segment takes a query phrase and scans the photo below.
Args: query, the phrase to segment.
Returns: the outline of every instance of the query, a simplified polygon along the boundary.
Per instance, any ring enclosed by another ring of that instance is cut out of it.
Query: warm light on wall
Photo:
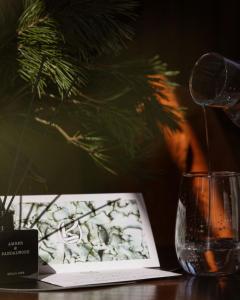
[[[156,88],[164,88],[164,92],[167,96],[168,99],[164,99],[156,93],[159,103],[171,106],[176,109],[177,116],[181,119],[180,126],[180,130],[176,132],[172,132],[167,128],[159,124],[159,127],[163,133],[168,150],[172,158],[183,173],[186,169],[186,162],[188,153],[190,148],[192,153],[191,172],[199,172],[208,170],[207,160],[201,148],[201,145],[190,123],[186,119],[185,121],[182,113],[178,109],[180,106],[179,102],[173,88],[163,83],[163,78],[159,76],[159,85],[156,81],[156,74],[154,82],[151,82],[151,76],[150,81]],[[222,217],[225,213],[220,196],[217,190],[215,190],[214,203],[214,207],[211,211],[210,220],[211,231],[219,238],[229,238],[233,236],[229,225],[225,222],[221,231],[218,230],[220,221],[228,219]],[[194,181],[193,189],[195,193],[201,194],[200,198],[201,204],[201,214],[207,218],[209,206],[208,198],[209,196],[208,191],[204,192],[200,191],[201,187],[199,181]],[[213,272],[217,269],[216,260],[213,252],[209,250],[205,252],[205,256],[211,270]]]

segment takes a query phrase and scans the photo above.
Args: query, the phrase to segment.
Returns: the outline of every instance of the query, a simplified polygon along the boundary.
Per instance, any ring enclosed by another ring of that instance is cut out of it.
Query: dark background
[[[204,0],[200,1],[160,0],[144,0],[138,10],[139,16],[136,23],[136,35],[134,41],[129,44],[129,48],[124,55],[129,58],[142,57],[151,57],[158,54],[163,62],[167,62],[170,70],[179,70],[180,74],[175,79],[180,85],[177,91],[181,103],[187,108],[186,117],[191,124],[199,139],[202,150],[206,153],[202,111],[190,98],[188,90],[188,82],[191,70],[196,60],[203,54],[210,51],[214,51],[234,60],[240,60],[240,47],[239,43],[240,31],[238,1],[218,1]],[[95,165],[89,157],[75,148],[63,142],[61,137],[50,137],[40,146],[41,152],[41,157],[48,160],[42,160],[42,174],[46,177],[48,185],[48,193],[93,193],[116,192],[143,192],[158,248],[167,247],[174,249],[174,233],[175,221],[181,172],[172,160],[164,143],[156,145],[154,158],[133,164],[130,168],[126,165],[126,171],[121,173],[117,176],[113,176]],[[240,171],[240,129],[235,126],[221,110],[212,110],[209,114],[214,120],[210,124],[211,155],[213,169]],[[37,188],[33,187],[32,191],[36,192]],[[217,121],[218,127],[215,127]]]
[[[240,34],[239,25],[239,1],[235,0],[225,1],[221,0],[217,1],[209,0],[194,1],[188,0],[170,0],[166,1],[158,0],[143,0],[142,16],[138,19],[137,36],[137,45],[139,52],[150,54],[159,53],[163,60],[168,62],[171,68],[180,70],[179,82],[186,86],[192,66],[199,56],[204,53],[213,51],[218,52],[229,58],[240,61],[240,47],[239,38]]]
[[[203,0],[199,1],[187,0],[170,0],[166,1],[156,0],[144,0],[141,16],[138,20],[135,43],[130,48],[130,52],[140,55],[151,56],[157,53],[163,61],[168,62],[169,69],[181,71],[176,80],[180,85],[177,91],[181,102],[187,107],[186,117],[192,126],[199,139],[202,149],[206,153],[206,149],[202,113],[201,109],[194,104],[189,94],[188,85],[191,69],[198,58],[206,52],[217,52],[230,59],[240,62],[240,14],[239,1],[221,1]],[[163,152],[164,147],[159,150],[159,168],[164,171],[164,175],[160,176],[154,180],[146,180],[141,183],[149,211],[159,249],[164,245],[173,245],[175,220],[180,174],[176,167],[169,157],[167,151]],[[210,159],[215,170],[223,170],[240,171],[240,128],[237,128],[221,110],[209,109],[209,130],[211,145]]]
[[[177,91],[179,98],[187,109],[186,118],[190,121],[199,139],[202,149],[206,152],[204,137],[203,119],[201,109],[193,103],[188,91],[188,82],[191,70],[195,62],[202,54],[212,51],[217,52],[233,60],[240,61],[240,11],[238,1],[186,0],[142,0],[142,5],[138,8],[139,16],[136,23],[136,35],[134,41],[130,44],[125,56],[132,58],[137,57],[151,57],[158,54],[163,62],[167,62],[170,70],[179,70],[180,74],[175,79],[180,85]],[[46,178],[48,189],[44,190],[39,185],[26,187],[25,193],[31,194],[46,193],[52,194],[67,193],[93,193],[116,192],[142,192],[146,202],[158,248],[171,246],[173,250],[174,242],[174,229],[181,172],[171,158],[163,143],[156,146],[154,158],[146,161],[133,164],[130,169],[126,165],[126,172],[122,172],[119,176],[113,176],[95,165],[92,160],[78,149],[65,143],[61,137],[55,134],[47,136],[41,141],[41,133],[35,135],[35,139],[25,142],[34,146],[34,161],[43,177]],[[209,113],[215,120],[210,126],[210,138],[212,142],[211,148],[214,169],[240,171],[240,129],[235,126],[221,110],[214,110]],[[2,171],[0,182],[4,185],[9,180]],[[226,147],[232,151],[225,152]],[[220,126],[215,127],[216,121]],[[6,163],[2,160],[2,165]]]

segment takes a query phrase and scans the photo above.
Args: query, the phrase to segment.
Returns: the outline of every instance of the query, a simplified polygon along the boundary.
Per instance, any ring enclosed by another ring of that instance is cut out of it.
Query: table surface
[[[1,287],[6,287],[6,285],[0,282],[0,300],[86,300],[211,300],[240,300],[240,274],[226,277],[196,277],[185,274],[181,271],[180,271],[183,275],[179,277],[166,278],[141,281],[135,283],[101,287],[95,288],[83,288],[61,291],[23,293],[22,291],[8,292],[1,290]],[[169,248],[162,248],[159,254],[162,268],[166,270],[172,270],[177,267],[179,267],[174,249],[171,247]],[[21,284],[21,288],[24,288],[24,284]],[[26,287],[30,286],[27,282]]]
[[[123,285],[104,287],[97,288],[79,289],[65,291],[49,292],[35,292],[31,293],[13,292],[6,292],[0,291],[0,300],[49,300],[47,299],[56,300],[107,300],[111,299],[116,300],[136,300],[154,300],[158,299],[169,300],[205,300],[212,299],[216,300],[221,299],[235,300],[240,300],[240,275],[225,277],[220,277],[216,278],[210,277],[197,277],[186,275],[176,278],[168,278],[156,280],[151,280],[135,283]]]

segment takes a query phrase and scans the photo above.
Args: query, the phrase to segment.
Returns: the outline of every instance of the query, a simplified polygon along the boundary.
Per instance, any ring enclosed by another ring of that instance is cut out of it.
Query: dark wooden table
[[[81,289],[52,292],[38,292],[31,293],[13,292],[0,292],[0,300],[70,300],[141,300],[154,300],[158,299],[167,300],[206,300],[210,299],[219,300],[240,300],[240,275],[236,276],[213,278],[196,277],[185,275],[180,278],[153,280],[130,284],[97,288]]]
[[[150,280],[128,284],[115,286],[108,286],[95,288],[67,290],[65,291],[39,292],[24,293],[19,290],[14,292],[6,292],[1,290],[1,286],[7,286],[0,282],[0,300],[211,300],[240,300],[240,274],[226,277],[196,277],[187,275],[180,271],[183,275],[181,277],[158,279],[160,280]],[[159,256],[162,268],[166,270],[173,269],[178,266],[174,248],[170,247],[159,250]],[[19,285],[24,289],[24,284]]]

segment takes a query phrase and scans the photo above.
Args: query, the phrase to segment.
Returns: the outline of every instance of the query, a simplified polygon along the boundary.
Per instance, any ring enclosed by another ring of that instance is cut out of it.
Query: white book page
[[[170,277],[176,276],[180,276],[180,274],[164,271],[158,269],[138,268],[137,269],[125,270],[103,271],[81,272],[67,273],[63,273],[48,275],[41,279],[41,281],[62,287],[68,288],[71,287],[82,287],[104,285],[125,282],[130,282],[140,280],[152,279]]]

